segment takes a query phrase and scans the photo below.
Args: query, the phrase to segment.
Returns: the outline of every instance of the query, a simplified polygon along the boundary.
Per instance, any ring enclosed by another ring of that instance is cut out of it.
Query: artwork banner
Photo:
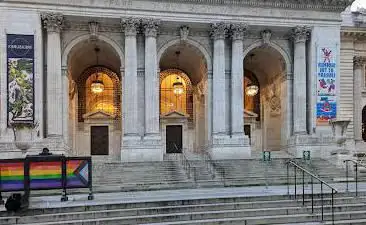
[[[337,74],[336,49],[335,47],[331,48],[327,47],[320,47],[318,49],[317,68],[316,72],[317,82],[317,94],[316,113],[317,125],[328,125],[328,120],[336,118],[337,104]]]
[[[7,104],[8,108],[7,112],[8,124],[16,122],[34,122],[34,35],[26,35],[8,34],[7,37]]]

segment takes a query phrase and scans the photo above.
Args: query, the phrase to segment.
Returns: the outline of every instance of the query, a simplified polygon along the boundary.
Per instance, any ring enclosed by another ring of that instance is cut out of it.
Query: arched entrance
[[[244,75],[244,122],[245,120],[244,128],[247,134],[250,133],[250,141],[253,151],[260,151],[267,150],[271,151],[280,150],[286,143],[287,139],[286,118],[287,120],[286,107],[286,102],[288,101],[287,88],[283,78],[286,73],[286,65],[285,60],[281,54],[276,49],[269,46],[258,46],[248,52],[244,60],[244,66],[245,70]],[[253,86],[258,88],[258,92],[254,91]]]
[[[69,99],[69,118],[68,122],[69,144],[73,150],[73,155],[92,155],[95,159],[106,160],[118,160],[120,157],[121,135],[122,131],[121,114],[121,80],[120,73],[121,63],[120,58],[116,50],[111,45],[100,39],[96,41],[85,40],[78,43],[73,46],[70,51],[67,58]]]
[[[163,148],[166,153],[178,153],[182,151],[188,151],[201,152],[207,144],[207,131],[208,124],[206,119],[207,109],[205,104],[207,96],[207,65],[204,54],[196,47],[188,43],[182,43],[178,42],[171,45],[162,53],[159,62],[160,72],[160,125],[162,129]]]
[[[362,110],[362,137],[363,141],[365,141],[366,143],[366,106],[364,106]]]

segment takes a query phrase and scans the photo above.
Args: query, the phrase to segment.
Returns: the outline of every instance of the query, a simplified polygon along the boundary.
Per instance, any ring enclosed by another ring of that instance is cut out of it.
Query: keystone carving
[[[89,29],[90,35],[90,39],[95,41],[96,40],[98,39],[99,24],[97,22],[91,21],[93,22],[89,22]]]
[[[181,41],[186,41],[188,39],[189,31],[189,27],[187,26],[181,26],[180,29],[180,37]]]

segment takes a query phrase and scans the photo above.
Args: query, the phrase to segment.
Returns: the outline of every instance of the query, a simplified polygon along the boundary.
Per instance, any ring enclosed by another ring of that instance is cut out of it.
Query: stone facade
[[[163,160],[166,151],[167,124],[183,125],[183,151],[195,153],[209,153],[215,159],[249,158],[253,151],[274,150],[285,151],[300,157],[304,149],[311,150],[314,157],[329,157],[334,142],[330,126],[317,126],[316,121],[316,69],[317,47],[323,45],[336,46],[337,74],[341,84],[336,96],[340,96],[337,109],[337,118],[352,114],[352,101],[362,102],[362,98],[356,93],[354,98],[349,98],[349,86],[345,87],[343,82],[350,70],[343,74],[344,69],[353,65],[351,53],[343,55],[339,52],[351,50],[343,47],[344,31],[341,38],[341,12],[352,2],[348,0],[331,1],[317,0],[301,2],[295,0],[277,1],[226,1],[206,0],[195,1],[185,0],[163,1],[144,0],[140,1],[104,1],[82,0],[78,1],[30,0],[5,0],[0,3],[0,93],[7,93],[6,34],[30,34],[35,36],[35,119],[40,124],[32,151],[37,151],[42,146],[48,146],[52,150],[75,155],[90,154],[90,125],[104,125],[110,127],[109,140],[109,156],[100,159],[131,161]],[[80,114],[83,96],[79,94],[84,84],[78,83],[83,73],[94,66],[103,66],[114,72],[118,77],[121,95],[117,100],[122,110],[114,117],[95,120]],[[160,73],[169,69],[178,69],[187,75],[192,85],[191,97],[185,102],[187,109],[186,113],[161,114],[162,102]],[[7,124],[7,94],[1,94],[0,133],[0,158],[19,156],[23,154],[12,146],[13,135]],[[247,110],[246,89],[243,84],[246,70],[255,75],[259,86],[258,98],[254,108]],[[348,131],[350,149],[354,149],[353,132],[353,122]],[[93,50],[96,46],[101,49],[99,60],[95,61]],[[245,134],[244,126],[249,126],[250,133]],[[363,19],[357,17],[357,24]]]

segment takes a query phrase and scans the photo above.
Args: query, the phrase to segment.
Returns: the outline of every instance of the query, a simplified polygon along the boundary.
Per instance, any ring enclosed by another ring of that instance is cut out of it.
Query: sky
[[[366,10],[366,0],[356,0],[352,5],[351,10],[354,11],[358,9],[356,8],[365,8]]]

